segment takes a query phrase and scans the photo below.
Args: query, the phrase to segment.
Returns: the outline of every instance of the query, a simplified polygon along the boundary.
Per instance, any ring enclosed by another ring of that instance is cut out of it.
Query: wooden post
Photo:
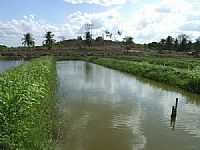
[[[178,104],[178,98],[176,98],[176,102],[175,106],[172,106],[172,110],[171,117],[176,117]]]
[[[178,102],[178,98],[176,98],[176,102],[175,106],[172,106],[171,120],[171,124],[173,131],[175,128],[176,118],[177,112]]]
[[[172,106],[172,111],[171,116],[172,118],[176,116],[176,111],[175,106]]]
[[[176,103],[175,108],[177,112],[178,102],[178,98],[176,98]]]

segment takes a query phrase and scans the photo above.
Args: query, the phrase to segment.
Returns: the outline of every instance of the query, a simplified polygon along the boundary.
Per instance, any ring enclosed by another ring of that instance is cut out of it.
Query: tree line
[[[188,36],[185,34],[181,34],[180,36],[179,34],[177,38],[173,38],[172,36],[169,36],[165,39],[161,39],[160,42],[153,42],[148,44],[148,48],[158,50],[166,50],[183,51],[189,51],[193,50],[198,51],[200,50],[200,37],[198,38],[193,42],[190,40],[189,36]]]
[[[44,37],[45,39],[43,42],[43,46],[48,47],[46,48],[51,49],[53,45],[56,41],[54,38],[54,34],[52,32],[48,31],[45,35]],[[35,45],[35,40],[32,35],[31,33],[26,33],[22,39],[22,45],[24,45],[26,47],[31,48],[29,47],[34,47]]]
[[[190,37],[185,34],[180,34],[182,35],[179,35],[175,38],[171,36],[168,36],[165,40],[164,38],[159,41],[161,42],[155,42],[149,43],[144,45],[144,47],[148,47],[150,49],[162,51],[164,50],[185,52],[189,51],[193,51],[200,52],[200,37],[196,39],[196,40],[192,42],[190,38]],[[56,42],[55,38],[54,40],[54,35],[51,31],[47,31],[44,37],[45,39],[42,44],[49,49],[51,49]],[[34,39],[32,34],[30,33],[26,33],[22,39],[22,45],[29,48],[35,46],[35,39]],[[134,38],[129,36],[126,36],[119,44],[125,48],[126,50],[130,49],[135,46]],[[85,38],[84,38],[87,46],[91,48],[92,44],[93,39],[92,34],[88,31],[86,32],[85,33]],[[111,41],[112,39],[112,33],[106,30],[105,33],[105,37],[109,37]],[[96,39],[96,41],[104,41],[104,33],[103,36],[98,36]],[[83,40],[81,36],[77,36],[77,41],[81,41]],[[118,36],[122,36],[122,32],[120,31],[117,32]],[[0,49],[6,49],[7,47],[0,45]]]
[[[96,39],[93,39],[92,34],[91,35],[90,31],[85,32],[85,42],[88,47],[91,47],[92,45],[92,41],[97,40],[95,41],[102,42],[100,41],[105,41],[105,37],[107,37],[112,41],[113,41],[112,39],[113,33],[111,33],[111,32],[107,30],[103,32],[103,36],[97,36]],[[133,40],[134,40],[134,38],[130,36],[127,36],[123,38],[122,42],[123,46],[127,49],[129,49],[135,44]],[[78,36],[77,39],[78,41],[82,41],[84,39],[80,36]],[[118,31],[117,34],[118,36],[122,36],[122,32],[120,31]],[[116,41],[115,39],[114,41]]]

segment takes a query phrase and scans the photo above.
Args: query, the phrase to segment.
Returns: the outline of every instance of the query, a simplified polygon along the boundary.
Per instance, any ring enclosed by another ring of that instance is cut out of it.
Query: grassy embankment
[[[170,62],[171,66],[163,65],[158,64],[160,63],[150,63],[150,61],[134,61],[133,59],[130,61],[120,59],[106,58],[98,58],[92,57],[88,59],[91,62],[111,68],[119,70],[125,72],[140,76],[157,81],[165,83],[171,85],[176,86],[185,90],[195,93],[200,93],[200,71],[197,67],[191,70],[183,69],[172,67],[177,65],[178,67],[178,64],[174,64]],[[178,61],[178,59],[176,63],[180,63]]]
[[[176,68],[191,70],[196,68],[196,67],[200,66],[200,59],[178,58],[166,58],[152,57],[148,56],[150,57],[137,57],[133,56],[129,57],[127,56],[123,56],[121,57],[112,57],[114,58],[122,60],[136,61],[139,62],[147,62],[151,64],[159,65],[170,66]]]
[[[53,131],[52,112],[55,102],[56,101],[52,98],[54,94],[56,83],[56,64],[54,59],[50,57],[42,57],[42,58],[33,60],[7,72],[0,74],[0,149],[6,149],[32,150],[53,149],[52,147]]]

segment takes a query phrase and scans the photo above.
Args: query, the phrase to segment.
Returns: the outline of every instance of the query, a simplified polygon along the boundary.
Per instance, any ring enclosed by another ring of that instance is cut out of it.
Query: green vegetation
[[[141,62],[147,62],[151,64],[160,65],[169,66],[177,68],[191,70],[196,68],[200,66],[200,60],[196,59],[192,59],[180,58],[179,59],[175,58],[166,58],[150,57],[135,57],[133,56],[129,57],[125,56],[123,57],[112,57],[114,58],[124,60],[134,61]]]
[[[126,50],[129,50],[134,47],[133,37],[128,36],[124,38],[123,39],[123,44]]]
[[[25,36],[22,38],[22,46],[23,44],[26,48],[26,46],[29,47],[34,47],[35,43],[34,38],[33,38],[31,33],[27,33],[23,35]]]
[[[171,85],[173,85],[191,92],[198,93],[200,93],[200,76],[199,74],[200,70],[197,68],[190,71],[179,69],[169,66],[165,66],[161,65],[151,64],[147,62],[129,61],[122,60],[118,59],[106,58],[98,58],[92,57],[88,60],[94,63],[125,72],[140,76],[157,81],[165,83]]]
[[[52,149],[53,130],[52,111],[54,107],[56,101],[52,98],[54,94],[56,82],[56,64],[54,59],[50,57],[42,57],[42,58],[33,60],[18,67],[0,75],[0,140],[0,149],[6,149],[13,150],[11,149],[28,150],[35,150]]]
[[[90,47],[92,46],[92,34],[90,32],[86,32],[85,34],[86,38],[85,43],[86,41],[87,46]]]
[[[0,45],[0,50],[6,50],[7,48],[8,47],[4,45]]]
[[[150,49],[154,49],[162,51],[164,50],[177,51],[189,51],[194,50],[198,52],[200,49],[200,37],[195,40],[197,41],[193,42],[191,41],[189,36],[185,34],[181,34],[180,36],[179,34],[177,38],[173,38],[172,36],[169,36],[165,39],[161,39],[160,42],[153,42],[148,44],[148,46]]]
[[[45,46],[50,50],[52,47],[54,43],[55,45],[55,40],[53,39],[54,35],[53,33],[49,31],[50,32],[47,32],[45,36],[46,40],[43,42],[44,46]]]

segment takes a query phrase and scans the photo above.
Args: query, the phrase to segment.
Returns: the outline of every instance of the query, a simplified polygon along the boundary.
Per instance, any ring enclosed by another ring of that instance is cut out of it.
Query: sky
[[[0,5],[0,44],[11,46],[20,46],[23,35],[28,32],[32,33],[37,45],[40,45],[44,39],[45,32],[52,31],[55,35],[56,40],[71,39],[83,34],[84,25],[88,23],[93,24],[93,32],[94,36],[102,36],[105,30],[107,30],[113,33],[113,40],[119,40],[126,36],[133,36],[136,43],[146,43],[160,40],[161,38],[165,38],[169,35],[175,37],[180,34],[188,34],[192,40],[200,36],[200,0],[1,0]],[[117,35],[118,30],[122,32],[122,36]]]

